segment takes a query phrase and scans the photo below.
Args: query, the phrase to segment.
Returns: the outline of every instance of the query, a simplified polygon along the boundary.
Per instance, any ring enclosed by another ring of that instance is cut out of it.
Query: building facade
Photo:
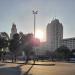
[[[75,38],[66,38],[68,39],[63,39],[62,45],[63,45],[67,46],[70,50],[75,49]]]
[[[63,26],[59,21],[58,19],[55,19],[51,21],[52,22],[48,24],[47,27],[47,48],[46,46],[47,50],[53,51],[60,47],[60,46],[64,46],[63,45],[69,48],[70,50],[75,49],[75,38],[69,38],[63,39]]]
[[[50,22],[47,26],[47,46],[48,50],[53,51],[59,47],[61,46],[63,37],[63,27],[61,23],[60,23],[58,19],[54,19],[56,20],[52,20],[51,23]]]

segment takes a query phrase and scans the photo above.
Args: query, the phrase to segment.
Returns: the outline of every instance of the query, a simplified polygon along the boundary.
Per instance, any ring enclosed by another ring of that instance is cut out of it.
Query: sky
[[[18,32],[29,33],[33,32],[33,28],[34,24],[32,23],[34,23],[34,19],[33,15],[32,10],[36,10],[34,11],[38,10],[38,14],[36,16],[36,30],[39,29],[43,31],[45,36],[46,34],[46,27],[48,23],[50,23],[53,18],[55,18],[59,19],[59,20],[63,25],[63,36],[64,38],[68,38],[75,37],[75,0],[0,0],[0,32],[4,32],[4,31],[8,33],[9,34],[10,34],[12,25],[14,23],[16,24],[18,31]]]

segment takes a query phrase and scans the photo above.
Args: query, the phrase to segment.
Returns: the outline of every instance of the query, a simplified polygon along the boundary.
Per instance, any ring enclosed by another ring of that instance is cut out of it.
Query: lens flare
[[[36,30],[35,37],[39,39],[41,41],[43,41],[44,37],[44,34],[42,30]]]

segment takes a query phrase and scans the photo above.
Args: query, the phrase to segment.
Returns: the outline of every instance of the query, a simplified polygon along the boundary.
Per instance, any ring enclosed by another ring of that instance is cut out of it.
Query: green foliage
[[[70,49],[65,46],[62,46],[58,48],[55,52],[57,58],[61,60],[63,59],[64,60],[69,60],[69,59],[71,55],[71,51],[69,50]]]
[[[2,39],[3,38],[7,40],[9,40],[9,35],[5,32],[1,32]]]
[[[11,51],[13,55],[12,55],[12,63],[13,61],[13,56],[15,57],[15,63],[16,61],[16,56],[17,56],[19,52],[20,42],[20,38],[18,33],[17,33],[13,35],[13,40],[12,38],[9,42],[9,47],[10,53]]]
[[[33,49],[33,45],[32,41],[33,37],[33,34],[26,34],[28,35],[23,35],[21,39],[21,44],[24,46],[22,46],[24,51],[26,55],[29,55],[30,54],[32,49]]]
[[[72,52],[71,57],[75,58],[75,49],[72,49],[71,54]]]
[[[27,58],[26,63],[30,57],[34,57],[35,53],[34,51],[34,47],[39,45],[40,43],[41,42],[37,39],[35,39],[32,33],[24,35],[22,34],[20,41],[21,41],[21,43],[23,52],[24,51]]]
[[[3,49],[7,47],[8,47],[8,43],[9,37],[7,33],[5,32],[1,32],[0,37],[0,49],[2,49],[3,47]]]
[[[9,50],[14,53],[14,52],[17,53],[17,50],[20,45],[20,41],[19,38],[20,40],[19,33],[18,35],[17,33],[13,35],[13,39],[10,40]]]

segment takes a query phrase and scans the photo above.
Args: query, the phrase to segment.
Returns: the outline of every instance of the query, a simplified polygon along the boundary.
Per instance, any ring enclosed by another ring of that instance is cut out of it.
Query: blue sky
[[[33,32],[33,16],[32,11],[33,9],[38,10],[38,13],[36,17],[37,17],[36,25],[36,29],[40,29],[44,31],[45,34],[46,30],[46,27],[48,23],[50,23],[53,18],[54,17],[55,17],[63,24],[64,30],[64,36],[63,34],[64,38],[66,38],[75,37],[75,0],[0,0],[0,32],[5,31],[5,32],[10,33],[11,31],[12,22],[13,24],[14,22],[17,26],[18,32],[21,31],[24,33]]]

